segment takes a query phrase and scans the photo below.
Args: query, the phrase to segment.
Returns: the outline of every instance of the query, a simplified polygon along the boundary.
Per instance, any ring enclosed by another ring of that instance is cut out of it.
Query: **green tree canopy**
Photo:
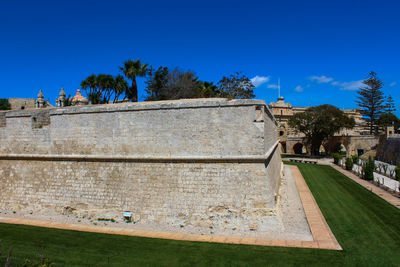
[[[147,75],[148,71],[148,64],[142,64],[140,60],[139,59],[135,61],[133,60],[129,60],[125,62],[124,63],[124,64],[120,69],[124,74],[126,78],[132,81],[131,87],[127,88],[126,93],[126,98],[127,98],[133,102],[137,102],[138,100],[138,90],[137,86],[136,77],[143,77]]]
[[[396,130],[400,128],[400,120],[397,116],[392,113],[382,113],[377,121],[377,124],[380,126],[385,127],[390,126],[394,126]]]
[[[195,73],[191,71],[182,71],[176,68],[168,72],[167,78],[167,82],[165,87],[163,90],[163,94],[167,96],[167,99],[177,99],[192,98],[196,98],[200,87],[200,83]]]
[[[393,114],[396,110],[395,104],[393,99],[391,95],[390,94],[387,98],[386,103],[385,110],[386,108],[386,113],[390,113]]]
[[[147,101],[163,100],[167,99],[167,97],[164,92],[163,92],[167,85],[168,77],[167,77],[169,72],[167,67],[160,67],[156,70],[150,69],[149,74],[150,74],[148,80],[145,82],[147,86],[146,87],[145,91],[147,95],[146,98]]]
[[[147,85],[146,90],[147,96],[146,101],[190,98],[204,98],[216,96],[218,88],[211,82],[206,82],[200,81],[194,72],[190,71],[182,71],[177,68],[170,70],[166,67],[160,67],[156,70],[151,70],[149,78],[146,82]]]
[[[0,101],[0,110],[10,110],[11,108],[11,106],[8,100],[9,99],[3,98],[1,98]]]
[[[384,95],[381,89],[383,87],[383,83],[377,76],[375,72],[371,71],[368,78],[363,81],[364,87],[360,88],[357,92],[358,94],[356,103],[363,109],[363,114],[367,121],[370,127],[370,134],[374,133],[377,134],[379,128],[375,127],[376,122],[380,115],[385,109],[384,101],[385,101]]]
[[[203,98],[218,97],[220,94],[218,87],[212,83],[214,82],[200,81],[199,88],[199,90],[197,94],[199,98],[200,97]]]
[[[122,93],[126,92],[128,85],[125,79],[120,75],[114,76],[106,74],[101,74],[97,75],[93,74],[81,82],[81,88],[85,90],[88,96],[88,100],[93,104],[102,104],[109,103],[112,97],[114,103],[116,102]]]
[[[354,119],[347,116],[341,110],[334,106],[328,104],[308,108],[305,112],[294,114],[289,121],[289,125],[305,135],[306,137],[306,144],[308,149],[308,153],[314,155],[318,155],[320,146],[328,137],[332,136],[342,128],[353,128],[355,124]]]
[[[232,74],[227,77],[225,76],[218,82],[219,94],[222,97],[241,99],[246,99],[255,97],[253,90],[255,87],[247,76],[239,72],[235,72],[237,73]]]

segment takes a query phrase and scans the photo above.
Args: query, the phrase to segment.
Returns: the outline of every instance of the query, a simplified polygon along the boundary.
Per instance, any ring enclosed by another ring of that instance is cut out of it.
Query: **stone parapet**
[[[276,138],[271,134],[275,131],[276,123],[271,112],[263,100],[241,100],[210,99],[206,100],[167,101],[138,103],[128,103],[109,105],[77,106],[73,107],[12,111],[6,113],[6,127],[0,128],[0,154],[28,154],[97,155],[143,155],[163,157],[202,156],[262,156],[273,145]]]

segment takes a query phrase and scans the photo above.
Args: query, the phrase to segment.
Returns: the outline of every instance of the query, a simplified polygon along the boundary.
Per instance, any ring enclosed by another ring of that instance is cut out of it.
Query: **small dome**
[[[88,104],[88,99],[82,96],[81,93],[80,89],[77,89],[77,91],[76,95],[72,98],[71,103],[72,101],[72,105],[84,105]]]

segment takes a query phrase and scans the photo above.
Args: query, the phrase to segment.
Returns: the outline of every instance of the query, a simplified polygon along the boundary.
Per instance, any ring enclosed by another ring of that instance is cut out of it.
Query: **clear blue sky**
[[[371,69],[385,82],[384,93],[393,97],[398,107],[400,103],[400,1],[247,1],[90,1],[2,1],[0,12],[0,97],[36,97],[40,87],[47,99],[54,103],[62,86],[68,94],[74,95],[82,80],[92,73],[119,74],[118,66],[128,59],[139,59],[156,67],[161,66],[178,67],[195,71],[201,80],[218,81],[222,76],[241,70],[251,78],[257,77],[256,98],[270,102],[276,100],[278,93],[274,85],[281,79],[281,94],[296,107],[329,103],[342,108],[355,108],[355,90]],[[139,97],[144,96],[144,85],[142,79],[139,84]]]

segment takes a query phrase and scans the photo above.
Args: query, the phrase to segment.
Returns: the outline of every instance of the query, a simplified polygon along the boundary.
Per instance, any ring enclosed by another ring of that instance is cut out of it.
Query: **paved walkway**
[[[318,206],[299,169],[295,166],[291,165],[291,170],[296,183],[307,219],[309,225],[314,239],[314,243],[317,243],[319,248],[333,249],[338,250],[342,250],[341,246],[337,241]]]
[[[98,233],[123,235],[154,238],[189,241],[210,242],[232,244],[244,244],[249,245],[272,246],[325,249],[338,250],[342,249],[330,229],[307,185],[297,166],[290,166],[294,178],[296,183],[307,219],[309,225],[313,236],[314,241],[284,240],[276,240],[256,238],[244,238],[220,236],[200,235],[160,232],[111,228],[96,226],[92,226],[72,224],[67,224],[34,220],[0,217],[0,223],[28,225],[51,228],[63,229],[90,232]]]
[[[398,208],[400,208],[400,198],[398,198],[394,196],[388,192],[367,181],[362,179],[356,175],[351,172],[344,169],[336,165],[332,164],[331,165],[332,167],[348,177],[352,180],[364,187],[388,202]]]

